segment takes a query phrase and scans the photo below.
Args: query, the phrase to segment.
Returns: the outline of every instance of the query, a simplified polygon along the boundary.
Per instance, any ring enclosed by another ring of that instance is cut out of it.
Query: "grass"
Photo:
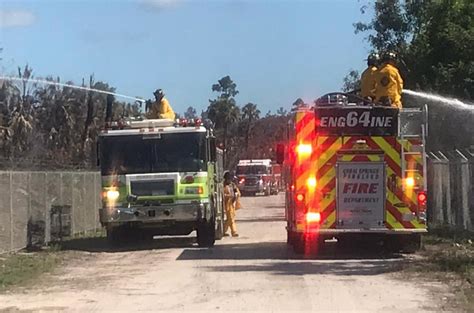
[[[455,230],[447,228],[436,228],[430,230],[429,234],[423,237],[423,249],[420,253],[422,258],[413,261],[409,271],[413,273],[414,271],[421,275],[429,274],[433,277],[450,285],[458,296],[468,312],[474,312],[474,234],[469,232]]]
[[[23,286],[36,279],[43,273],[50,272],[60,263],[61,259],[60,255],[56,252],[60,249],[56,246],[52,247],[42,251],[29,253],[22,252],[0,255],[0,292],[4,291],[14,286]]]

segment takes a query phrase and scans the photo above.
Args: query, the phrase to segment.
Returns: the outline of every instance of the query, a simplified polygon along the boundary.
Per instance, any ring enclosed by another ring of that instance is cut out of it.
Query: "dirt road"
[[[200,249],[195,246],[193,238],[162,238],[154,240],[151,244],[125,248],[120,251],[111,251],[102,238],[75,240],[68,245],[67,260],[65,266],[44,278],[34,287],[0,295],[0,310],[67,311],[87,312],[104,311],[124,312],[147,311],[221,311],[225,312],[244,311],[382,312],[416,312],[439,311],[445,288],[438,284],[405,280],[397,272],[404,263],[406,256],[384,256],[377,252],[345,252],[332,249],[320,256],[299,257],[287,248],[284,222],[283,195],[268,197],[243,198],[244,209],[238,212],[240,238],[225,238],[212,249]]]

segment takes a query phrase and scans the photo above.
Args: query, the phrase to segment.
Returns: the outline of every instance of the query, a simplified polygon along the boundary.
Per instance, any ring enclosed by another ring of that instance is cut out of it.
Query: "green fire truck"
[[[214,245],[216,239],[221,239],[223,235],[223,203],[222,198],[223,152],[217,148],[212,126],[204,126],[199,119],[192,121],[181,121],[145,119],[145,120],[108,123],[107,127],[100,133],[98,141],[98,154],[102,180],[102,208],[100,208],[100,222],[106,228],[108,241],[117,244],[139,235],[149,238],[158,235],[188,235],[196,229],[198,246],[209,247]]]

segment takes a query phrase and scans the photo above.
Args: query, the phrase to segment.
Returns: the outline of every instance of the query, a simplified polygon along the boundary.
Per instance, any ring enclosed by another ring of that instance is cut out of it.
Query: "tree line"
[[[421,1],[379,0],[374,2],[372,19],[368,23],[359,22],[354,24],[355,33],[364,33],[372,51],[394,51],[399,55],[399,69],[404,80],[404,88],[458,99],[472,105],[474,101],[474,0]],[[454,106],[448,106],[440,101],[431,101],[404,95],[402,99],[405,107],[428,104],[430,112],[429,116],[430,132],[427,145],[429,150],[446,150],[474,146],[474,109],[468,110],[459,109]],[[346,91],[358,89],[360,76],[359,71],[351,69],[343,81],[343,89]],[[364,6],[360,9],[364,15],[368,12],[369,6]]]
[[[461,99],[468,103],[474,102],[474,2],[469,0],[423,1],[378,0],[373,5],[373,18],[367,23],[354,23],[355,32],[367,34],[366,39],[373,51],[393,50],[398,53],[400,60],[400,69],[405,82],[405,88],[424,91]],[[18,77],[26,79],[19,83],[6,80],[0,83],[0,167],[8,168],[94,168],[96,163],[96,139],[104,123],[106,96],[98,93],[51,85],[38,85],[27,81],[34,76],[32,67],[18,68]],[[240,158],[273,158],[275,143],[282,140],[289,114],[284,108],[279,108],[275,115],[268,111],[264,117],[256,103],[237,104],[238,92],[237,84],[228,76],[224,76],[210,87],[216,96],[201,113],[202,117],[211,119],[214,123],[219,144],[225,149],[227,166],[232,167]],[[474,110],[460,110],[442,103],[404,96],[404,106],[418,106],[429,103],[430,132],[428,138],[428,150],[444,150],[474,146]],[[115,100],[113,109],[114,119],[140,116],[143,112],[139,104],[122,102]],[[81,86],[112,92],[116,89],[105,82],[96,81],[92,74],[88,80],[83,80]],[[360,72],[352,70],[344,79],[343,90],[357,89]],[[198,116],[196,108],[190,106],[182,115],[188,119]],[[46,77],[50,82],[60,82],[60,78]],[[297,99],[292,107],[303,104],[302,99]],[[367,7],[362,7],[363,12],[367,12]]]
[[[6,80],[0,83],[0,168],[42,169],[86,168],[91,169],[96,167],[96,143],[99,132],[104,127],[106,104],[106,95],[91,91],[80,90],[70,87],[51,85],[40,85],[27,81],[34,76],[31,67],[18,68],[18,78],[25,79],[20,82]],[[256,103],[248,103],[239,107],[235,99],[238,93],[237,86],[228,75],[210,87],[217,95],[215,99],[209,101],[208,107],[199,114],[195,108],[191,106],[182,114],[177,114],[189,119],[199,117],[208,118],[214,122],[219,146],[225,151],[227,167],[233,167],[240,158],[269,158],[273,156],[273,151],[276,141],[281,140],[287,115],[286,109],[280,108],[275,115],[268,112],[265,117],[261,117],[261,113]],[[113,119],[143,116],[143,109],[140,103],[132,103],[120,102],[115,99],[113,105]],[[92,74],[87,81],[83,80],[81,86],[115,93],[116,89],[101,81],[96,81]],[[60,83],[60,78],[46,77],[47,81]]]

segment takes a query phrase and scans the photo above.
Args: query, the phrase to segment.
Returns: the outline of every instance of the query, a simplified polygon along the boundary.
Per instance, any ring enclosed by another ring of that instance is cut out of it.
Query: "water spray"
[[[474,110],[474,105],[465,103],[457,99],[444,97],[439,95],[422,92],[409,90],[407,89],[403,89],[403,93],[414,96],[438,102],[442,102],[444,104],[457,107],[458,108],[463,109]]]
[[[144,103],[146,101],[143,99],[134,97],[117,93],[97,89],[74,85],[45,80],[35,79],[29,78],[29,79],[14,77],[4,76],[0,76],[0,80],[5,80],[23,82],[30,82],[40,84],[52,85],[56,86],[77,89],[79,90],[90,91],[110,95],[122,98],[129,99],[137,101]]]

